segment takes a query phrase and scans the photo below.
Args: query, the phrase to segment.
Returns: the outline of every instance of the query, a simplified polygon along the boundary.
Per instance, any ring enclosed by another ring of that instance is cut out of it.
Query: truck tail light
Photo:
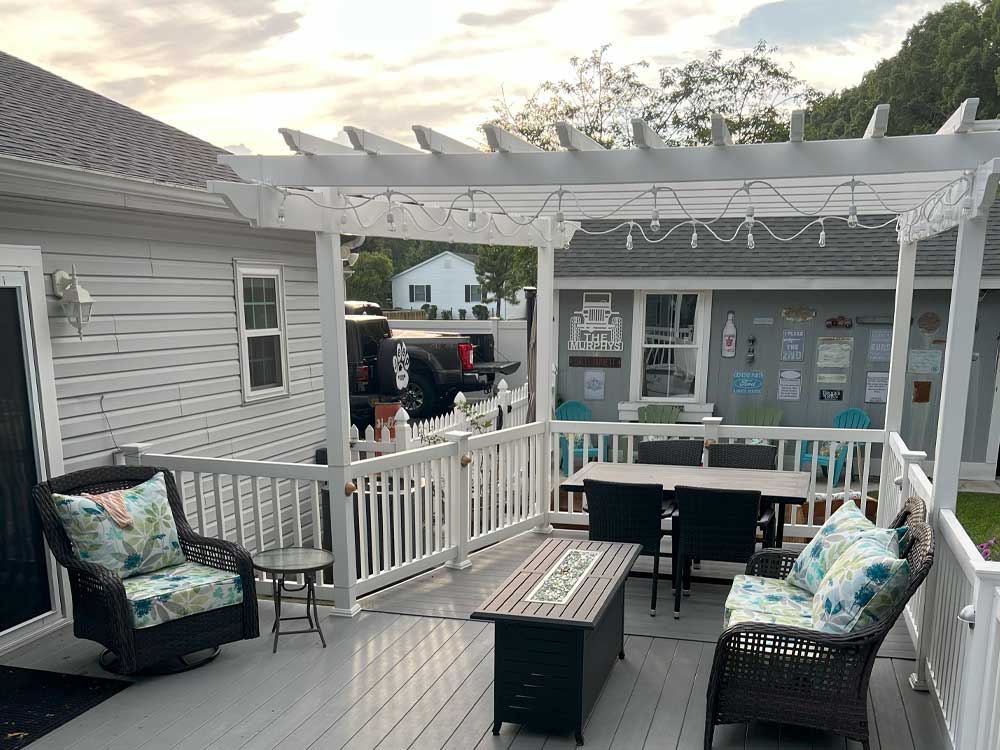
[[[463,371],[471,371],[474,367],[473,357],[474,347],[472,343],[459,343],[458,347],[461,364]]]
[[[369,383],[370,373],[368,365],[361,364],[357,368],[357,381],[360,383]]]

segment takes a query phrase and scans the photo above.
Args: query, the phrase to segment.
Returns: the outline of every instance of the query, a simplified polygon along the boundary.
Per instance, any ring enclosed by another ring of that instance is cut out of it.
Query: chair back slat
[[[864,410],[857,408],[849,408],[837,414],[834,420],[834,427],[842,429],[866,429],[871,425],[871,420],[869,416]]]
[[[584,479],[584,487],[589,517],[589,538],[594,541],[602,541],[640,544],[643,548],[643,554],[652,555],[659,546],[661,537],[661,515],[663,488],[657,484],[633,484]]]
[[[755,551],[756,533],[761,494],[755,491],[678,486],[674,489],[679,515],[681,544],[684,555],[697,559],[730,562],[746,562]]]
[[[557,420],[566,421],[593,421],[593,416],[592,409],[587,405],[579,401],[571,400],[563,403],[558,406],[555,411],[555,416]]]
[[[638,447],[638,463],[667,465],[700,466],[702,462],[703,441],[690,439],[674,439],[670,440],[654,440],[639,442]]]
[[[730,443],[716,443],[708,447],[708,466],[718,468],[771,469],[775,469],[777,453],[777,447],[773,445]]]

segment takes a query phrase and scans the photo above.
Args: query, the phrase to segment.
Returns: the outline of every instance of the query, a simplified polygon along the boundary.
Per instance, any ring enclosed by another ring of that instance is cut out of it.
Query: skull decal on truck
[[[397,345],[395,354],[392,359],[392,364],[395,375],[395,381],[398,390],[403,391],[409,386],[409,368],[410,360],[405,343],[400,341]]]

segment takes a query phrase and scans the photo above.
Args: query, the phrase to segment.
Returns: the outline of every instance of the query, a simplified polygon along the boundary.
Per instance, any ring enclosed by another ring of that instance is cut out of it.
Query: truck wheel
[[[430,416],[433,412],[437,399],[433,382],[425,373],[411,370],[409,378],[409,386],[400,393],[400,401],[412,419],[424,419]]]

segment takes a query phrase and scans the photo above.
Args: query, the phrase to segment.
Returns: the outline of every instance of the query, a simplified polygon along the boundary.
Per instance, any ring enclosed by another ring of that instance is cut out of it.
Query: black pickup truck
[[[519,367],[520,362],[476,362],[476,346],[469,337],[454,333],[391,330],[387,318],[373,314],[346,314],[346,320],[349,385],[352,421],[359,424],[370,423],[374,405],[380,401],[400,400],[413,419],[422,419],[448,409],[459,391],[479,391],[492,389],[497,376],[511,374]]]

